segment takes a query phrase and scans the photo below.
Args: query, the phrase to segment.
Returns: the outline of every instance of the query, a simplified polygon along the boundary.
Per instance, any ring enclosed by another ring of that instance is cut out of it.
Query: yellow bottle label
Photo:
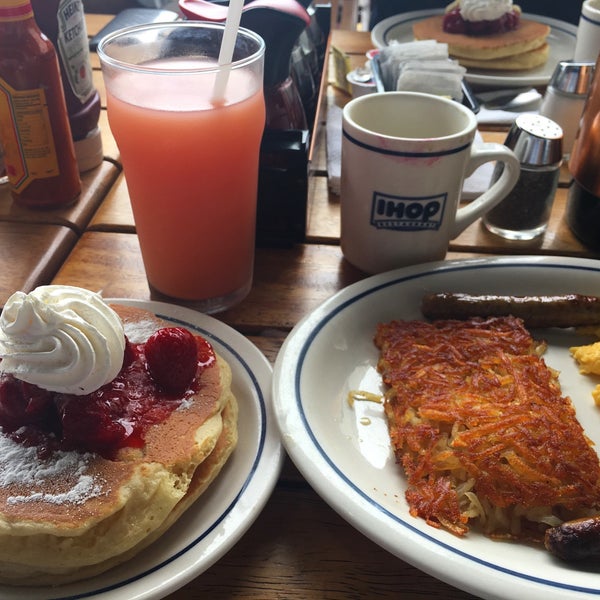
[[[16,90],[0,77],[0,136],[4,149],[7,174],[12,187],[18,194],[34,180],[56,176],[60,173],[46,100],[44,89]]]

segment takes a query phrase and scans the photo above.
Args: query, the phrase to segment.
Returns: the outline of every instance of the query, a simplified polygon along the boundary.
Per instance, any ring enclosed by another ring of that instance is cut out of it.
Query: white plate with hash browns
[[[410,516],[404,494],[407,482],[392,453],[382,404],[375,402],[349,402],[350,391],[357,390],[382,395],[384,390],[376,366],[379,353],[372,340],[378,323],[397,319],[423,319],[420,309],[422,295],[433,292],[461,292],[473,294],[548,295],[575,293],[600,296],[600,262],[586,259],[524,256],[437,262],[373,276],[341,290],[298,323],[286,340],[275,364],[273,390],[275,412],[285,448],[300,471],[327,503],[358,530],[394,555],[443,581],[482,598],[544,600],[596,598],[600,595],[600,560],[595,566],[562,562],[538,545],[493,540],[473,530],[463,537],[427,525],[423,519]],[[533,337],[546,339],[549,346],[544,358],[549,366],[558,370],[563,394],[571,397],[586,434],[600,450],[600,407],[595,405],[591,392],[600,379],[581,374],[568,348],[594,341],[569,329],[533,330]]]
[[[283,455],[271,401],[272,368],[265,356],[245,337],[227,325],[211,317],[190,309],[160,302],[150,302],[125,299],[106,299],[113,303],[141,308],[152,312],[174,326],[182,326],[207,339],[221,356],[230,364],[232,371],[232,390],[238,402],[240,423],[238,445],[210,487],[163,536],[132,559],[96,577],[56,587],[14,587],[0,584],[0,599],[7,600],[157,600],[170,594],[207,570],[237,543],[261,512],[274,487],[282,465]]]

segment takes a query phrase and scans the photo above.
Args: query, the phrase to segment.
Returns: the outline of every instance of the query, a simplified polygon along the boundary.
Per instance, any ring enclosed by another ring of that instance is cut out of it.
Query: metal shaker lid
[[[594,73],[595,63],[591,62],[584,62],[562,61],[557,64],[548,86],[561,93],[579,96],[587,96]]]
[[[513,150],[522,165],[539,166],[547,166],[560,165],[562,158],[562,144],[563,132],[561,127],[556,122],[542,115],[525,113],[517,116],[506,138],[505,145]]]

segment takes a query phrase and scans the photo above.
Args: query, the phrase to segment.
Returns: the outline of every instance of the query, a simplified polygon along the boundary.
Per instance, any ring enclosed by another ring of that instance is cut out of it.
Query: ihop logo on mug
[[[408,197],[385,194],[374,192],[373,196],[371,216],[371,224],[378,229],[384,229],[402,231],[438,230],[442,224],[447,198],[447,193],[425,197]]]

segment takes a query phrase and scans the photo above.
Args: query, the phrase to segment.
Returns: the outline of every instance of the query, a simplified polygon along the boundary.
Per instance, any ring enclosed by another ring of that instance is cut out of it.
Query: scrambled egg
[[[585,374],[600,375],[600,342],[596,342],[588,345],[571,347],[570,352],[578,364],[580,373]],[[600,384],[595,387],[592,393],[596,405],[600,406]]]

